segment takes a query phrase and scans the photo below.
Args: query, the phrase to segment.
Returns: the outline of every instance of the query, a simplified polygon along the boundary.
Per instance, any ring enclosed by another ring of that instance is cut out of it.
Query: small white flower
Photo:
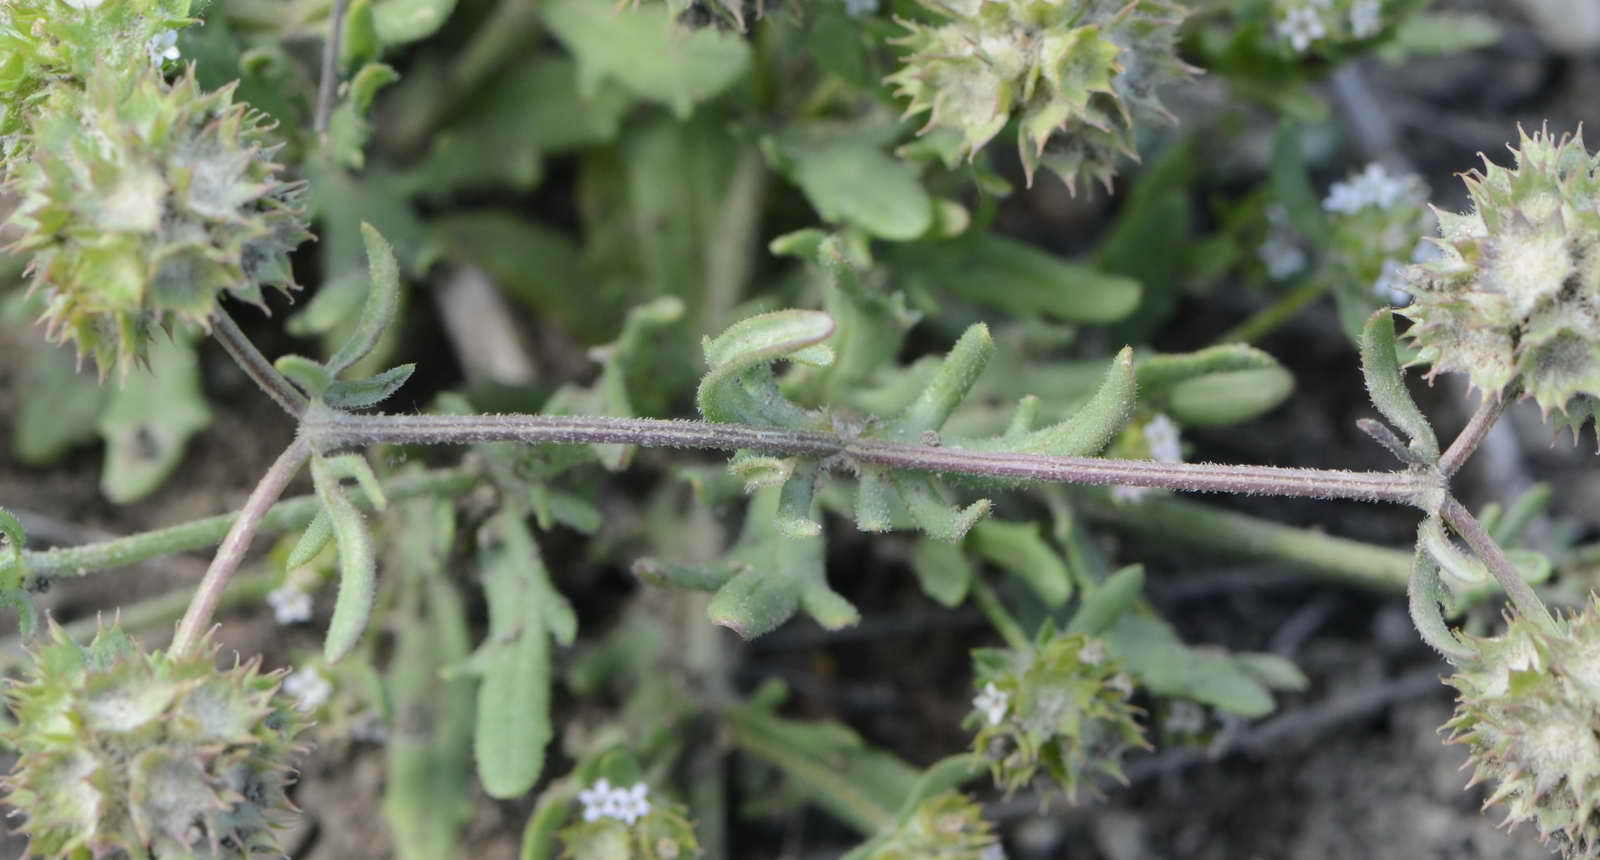
[[[1396,307],[1404,307],[1412,298],[1406,288],[1410,284],[1406,274],[1406,266],[1393,259],[1387,259],[1383,261],[1380,274],[1373,284],[1373,291],[1382,300]]]
[[[617,817],[631,826],[640,818],[648,814],[651,810],[651,805],[647,798],[648,786],[643,781],[635,783],[629,790],[618,789],[618,812]]]
[[[310,621],[313,616],[313,607],[312,598],[310,594],[291,584],[286,584],[268,593],[266,598],[274,613],[276,622],[281,625]]]
[[[151,37],[147,43],[147,47],[152,63],[158,66],[166,61],[179,59],[181,55],[176,45],[178,35],[176,30],[168,30]]]
[[[1315,9],[1308,7],[1302,7],[1289,11],[1276,25],[1278,36],[1288,40],[1295,53],[1303,53],[1313,42],[1326,36],[1325,25]]]
[[[1353,214],[1368,206],[1376,206],[1381,209],[1388,209],[1403,199],[1416,199],[1423,193],[1423,187],[1419,179],[1413,175],[1391,176],[1381,164],[1371,163],[1362,172],[1347,180],[1333,183],[1323,203],[1324,209],[1337,214]]]
[[[976,709],[983,712],[987,721],[990,726],[996,726],[1002,722],[1009,707],[1009,696],[997,688],[993,682],[988,682],[980,695],[974,698],[973,705]]]
[[[595,782],[591,788],[579,792],[578,798],[583,805],[583,819],[587,822],[593,821],[603,816],[608,816],[611,802],[614,792],[607,779],[601,778]]]
[[[1153,459],[1163,463],[1183,463],[1179,426],[1164,414],[1157,414],[1145,425],[1143,432]]]
[[[879,0],[843,0],[847,14],[852,17],[861,17],[873,14],[877,12],[879,8]]]
[[[88,11],[99,7],[105,0],[62,0],[68,5],[81,11]]]
[[[1383,27],[1381,3],[1377,0],[1357,0],[1350,10],[1350,24],[1353,35],[1360,40],[1376,35]]]
[[[1258,248],[1257,253],[1271,279],[1278,281],[1285,280],[1306,268],[1308,261],[1306,251],[1289,237],[1278,232],[1268,236]]]
[[[315,668],[305,667],[294,672],[282,683],[282,691],[296,700],[295,707],[302,712],[311,712],[322,706],[331,695],[333,688],[331,681]]]

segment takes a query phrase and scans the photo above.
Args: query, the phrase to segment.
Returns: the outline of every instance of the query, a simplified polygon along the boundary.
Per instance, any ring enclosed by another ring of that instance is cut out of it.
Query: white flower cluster
[[[1275,27],[1277,36],[1286,42],[1295,54],[1305,53],[1314,43],[1327,39],[1338,41],[1346,39],[1361,40],[1370,38],[1380,33],[1384,26],[1382,0],[1286,0],[1279,4],[1280,8]]]
[[[321,671],[313,667],[303,667],[290,675],[282,684],[282,692],[296,700],[295,705],[297,709],[303,712],[315,711],[328,701],[333,691],[333,684]]]
[[[1317,10],[1309,6],[1302,6],[1288,11],[1278,22],[1276,28],[1279,37],[1285,39],[1296,53],[1304,53],[1312,43],[1327,36],[1327,32],[1321,16]]]
[[[1420,193],[1423,186],[1419,178],[1413,175],[1393,176],[1380,164],[1372,162],[1361,172],[1342,182],[1336,182],[1330,187],[1328,195],[1323,202],[1324,209],[1335,214],[1353,214],[1369,206],[1387,209],[1402,201],[1412,200]]]
[[[848,16],[857,18],[877,13],[879,7],[879,0],[843,0]]]
[[[651,805],[647,798],[648,786],[643,782],[637,782],[630,788],[612,787],[607,779],[601,778],[588,789],[580,792],[578,797],[583,806],[583,818],[587,823],[602,818],[613,818],[631,826],[639,819],[651,812]]]
[[[291,583],[287,583],[266,594],[266,600],[273,610],[276,622],[281,625],[286,625],[310,621],[313,616],[312,595]]]
[[[994,727],[1002,722],[1009,707],[1009,696],[1004,692],[998,689],[993,682],[987,682],[981,694],[974,698],[973,703],[974,708],[983,713],[989,725]]]

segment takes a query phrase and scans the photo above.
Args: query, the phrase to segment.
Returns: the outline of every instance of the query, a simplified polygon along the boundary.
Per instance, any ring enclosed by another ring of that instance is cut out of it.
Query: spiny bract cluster
[[[1417,361],[1432,364],[1432,372],[1463,372],[1491,397],[1500,397],[1514,382],[1548,414],[1554,409],[1576,427],[1600,408],[1600,174],[1600,160],[1587,153],[1580,135],[1557,140],[1544,131],[1521,135],[1513,169],[1490,163],[1464,177],[1474,208],[1465,214],[1438,211],[1441,257],[1409,270],[1414,303],[1403,312],[1415,322],[1408,333],[1420,350]]]
[[[1073,801],[1083,780],[1097,774],[1122,779],[1120,758],[1127,749],[1148,747],[1136,718],[1139,711],[1127,702],[1133,685],[1107,653],[1103,641],[1080,634],[1056,633],[1047,623],[1034,646],[1025,651],[975,650],[977,681],[983,692],[975,702],[980,729],[972,744],[975,752],[989,758],[996,781],[1011,791],[1028,784],[1041,765]]]
[[[101,369],[125,368],[140,358],[154,329],[181,319],[207,326],[221,291],[260,304],[262,285],[294,288],[288,253],[306,238],[301,184],[281,181],[267,137],[270,126],[261,114],[233,101],[231,86],[205,93],[191,70],[170,84],[149,65],[130,75],[104,68],[91,73],[84,89],[55,88],[48,108],[33,115],[30,135],[36,146],[28,159],[14,167],[12,186],[22,200],[9,222],[22,234],[9,250],[31,255],[31,286],[45,297],[44,317],[54,337],[94,356]]]
[[[5,736],[21,755],[7,782],[10,803],[27,817],[20,830],[29,837],[28,856],[242,858],[279,851],[272,830],[280,813],[293,810],[284,793],[292,775],[289,765],[303,722],[291,705],[273,697],[279,686],[277,674],[260,674],[257,661],[218,671],[211,648],[195,659],[142,652],[117,626],[102,629],[87,649],[79,646],[54,624],[49,639],[34,655],[33,677],[10,687],[9,697],[18,725]]]
[[[121,74],[152,64],[159,65],[169,57],[165,49],[170,34],[189,23],[189,0],[8,0],[0,5],[0,167],[25,153],[29,143],[26,131],[30,117],[55,88],[79,87],[96,67],[119,70]]]
[[[1547,634],[1522,617],[1513,618],[1504,634],[1485,639],[1467,638],[1479,656],[1458,666],[1460,672],[1446,681],[1460,692],[1454,718],[1445,726],[1451,741],[1468,745],[1474,770],[1472,784],[1491,779],[1496,787],[1486,804],[1506,803],[1508,826],[1533,819],[1544,841],[1554,840],[1568,858],[1591,858],[1600,853],[1600,602],[1595,602],[1568,621],[1566,635]]]
[[[924,132],[938,128],[952,129],[962,136],[961,151],[970,157],[992,139],[1016,112],[1019,117],[1018,144],[1029,182],[1040,162],[1053,170],[1074,190],[1079,177],[1088,177],[1109,186],[1120,155],[1135,158],[1134,129],[1138,123],[1175,121],[1156,96],[1158,87],[1196,73],[1174,54],[1177,30],[1188,11],[1162,0],[920,0],[924,5],[952,21],[935,26],[903,20],[910,33],[899,41],[910,48],[902,69],[888,78],[910,102],[906,115],[930,113]]]

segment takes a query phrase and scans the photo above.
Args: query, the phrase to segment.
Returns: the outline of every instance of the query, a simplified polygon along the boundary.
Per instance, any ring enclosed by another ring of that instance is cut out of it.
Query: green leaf
[[[743,77],[750,58],[750,49],[741,37],[712,28],[688,31],[678,28],[665,4],[648,4],[621,11],[609,0],[553,0],[542,5],[545,20],[552,33],[567,46],[579,63],[579,94],[592,95],[603,80],[614,80],[638,97],[669,106],[681,119],[689,116],[695,105],[722,93]]]
[[[353,0],[347,8],[340,48],[340,66],[347,71],[358,68],[377,59],[382,51],[382,43],[378,32],[372,0]]]
[[[12,452],[22,463],[32,466],[48,465],[60,459],[72,447],[93,438],[96,433],[96,420],[112,392],[91,374],[77,372],[74,359],[68,350],[43,345],[32,351],[18,391],[22,399],[13,423]]]
[[[411,376],[416,366],[413,362],[388,369],[375,376],[357,380],[340,380],[331,382],[322,395],[328,405],[338,409],[357,409],[373,406],[392,396]]]
[[[958,544],[923,537],[918,540],[912,555],[911,564],[923,593],[942,605],[951,608],[958,606],[965,600],[975,575],[972,565],[962,547]]]
[[[1274,137],[1271,170],[1271,185],[1278,202],[1284,206],[1289,222],[1297,231],[1319,247],[1325,246],[1329,240],[1329,228],[1320,198],[1313,185],[1304,159],[1298,126],[1286,120],[1280,124]]]
[[[953,347],[921,394],[893,422],[897,431],[913,437],[941,428],[956,409],[962,404],[993,354],[994,344],[987,327],[980,322],[969,327]]]
[[[371,286],[355,329],[343,345],[327,363],[326,368],[329,374],[335,377],[371,351],[385,331],[393,322],[399,307],[399,271],[392,249],[372,224],[362,222],[361,229],[367,250]]]
[[[796,426],[809,422],[809,414],[780,396],[768,365],[781,358],[822,366],[832,362],[832,351],[821,343],[832,334],[836,325],[829,315],[815,311],[787,310],[755,316],[734,324],[716,338],[705,338],[704,353],[710,369],[697,390],[697,403],[703,416],[712,422],[753,424],[760,426]]]
[[[151,344],[148,369],[129,373],[120,390],[114,392],[97,425],[108,446],[101,479],[101,490],[108,499],[119,504],[129,503],[152,493],[178,466],[190,436],[210,425],[212,416],[201,391],[199,364],[193,346],[180,337]]]
[[[1056,424],[1035,430],[1020,436],[1008,435],[993,439],[961,443],[966,447],[983,451],[1001,451],[1062,456],[1091,456],[1100,452],[1131,419],[1137,399],[1137,379],[1134,369],[1132,349],[1125,347],[1109,365],[1095,394],[1069,418]]]
[[[889,253],[897,271],[913,279],[956,294],[969,301],[1022,316],[1047,316],[1066,321],[1089,323],[1110,323],[1126,317],[1139,305],[1142,289],[1136,280],[1066,260],[1022,242],[985,231],[974,231],[959,240],[926,242],[894,249]]]
[[[1440,455],[1437,439],[1429,422],[1415,403],[1406,387],[1396,353],[1393,315],[1391,309],[1383,309],[1373,314],[1368,320],[1362,333],[1360,348],[1363,373],[1369,395],[1374,405],[1383,416],[1408,436],[1411,450],[1428,462],[1436,462]]]
[[[1200,427],[1223,426],[1251,420],[1272,410],[1284,402],[1293,390],[1294,380],[1287,370],[1274,367],[1260,370],[1243,370],[1211,374],[1174,385],[1169,395],[1168,412],[1183,425]]]
[[[1130,565],[1119,570],[1085,594],[1081,604],[1066,629],[1067,633],[1081,633],[1096,637],[1113,625],[1122,614],[1135,604],[1142,593],[1144,582],[1144,573],[1141,565]]]
[[[285,568],[291,570],[308,564],[321,553],[334,538],[332,523],[325,511],[319,510],[291,549],[285,561]]]
[[[978,555],[1027,582],[1045,605],[1054,608],[1064,605],[1072,594],[1072,579],[1065,563],[1040,533],[1039,523],[1033,522],[1011,522],[989,519],[975,524],[968,538],[967,544]]]
[[[313,398],[321,396],[333,383],[333,378],[325,366],[321,363],[299,355],[289,354],[279,357],[274,363],[274,367],[286,377],[297,385]]]
[[[482,662],[482,677],[478,698],[478,715],[474,747],[478,773],[486,792],[492,797],[505,799],[519,797],[532,788],[543,768],[545,749],[554,734],[549,720],[550,670],[549,640],[530,612],[512,641],[490,651]]]
[[[340,566],[340,586],[324,644],[324,658],[330,663],[337,662],[352,651],[366,629],[376,596],[376,551],[373,539],[359,510],[349,501],[332,469],[319,457],[313,457],[311,464],[314,485],[323,511],[328,517],[338,551]]]
[[[820,216],[831,223],[855,226],[881,238],[893,241],[909,241],[925,234],[933,224],[933,200],[922,186],[916,167],[884,153],[876,143],[851,138],[816,144],[786,148],[787,173],[798,184]]]
[[[1392,40],[1381,47],[1380,54],[1387,63],[1398,63],[1413,55],[1443,55],[1467,52],[1495,44],[1502,38],[1502,29],[1495,19],[1485,14],[1470,12],[1444,11],[1423,11],[1404,16]]]
[[[396,45],[417,41],[433,34],[441,27],[455,8],[455,0],[378,0],[373,11],[377,34],[385,45]]]
[[[495,188],[532,189],[542,180],[544,157],[612,141],[617,137],[633,99],[619,86],[606,82],[587,94],[579,94],[577,65],[571,58],[547,53],[509,65],[494,81],[461,105],[447,125],[432,136],[432,151],[410,180],[419,195],[438,196],[466,188]],[[518,247],[500,248],[487,238],[476,245],[496,250],[503,255],[519,253]],[[522,279],[534,276],[526,271],[518,274]]]
[[[518,860],[556,860],[559,849],[557,841],[558,833],[569,819],[577,791],[570,783],[564,780],[553,784],[542,793],[524,828]]]
[[[944,499],[931,479],[926,474],[892,471],[889,478],[904,502],[918,528],[935,540],[954,542],[962,540],[971,528],[990,511],[992,504],[989,499],[981,499],[963,508],[953,506]]]

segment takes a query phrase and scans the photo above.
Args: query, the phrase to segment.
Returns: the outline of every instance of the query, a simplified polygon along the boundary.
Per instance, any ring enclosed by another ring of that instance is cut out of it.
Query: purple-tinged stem
[[[1504,411],[1509,398],[1505,395],[1495,396],[1486,393],[1466,426],[1440,458],[1437,469],[1447,478],[1455,474],[1489,434]]]
[[[246,336],[226,311],[219,306],[212,317],[212,334],[245,373],[276,402],[292,416],[301,417],[307,406],[307,398],[291,383],[282,376]]]
[[[1438,513],[1467,543],[1507,594],[1515,607],[1522,615],[1552,635],[1561,636],[1564,632],[1542,601],[1475,517],[1456,499],[1447,496]]]
[[[169,653],[175,656],[193,656],[211,625],[214,613],[232,575],[240,565],[251,542],[265,516],[309,457],[311,449],[305,437],[297,437],[274,462],[251,493],[223,540],[194,594],[193,599],[178,625]]]
[[[825,432],[762,428],[695,421],[523,415],[448,416],[414,415],[347,415],[324,413],[306,417],[302,432],[324,449],[383,443],[410,444],[464,444],[494,442],[584,444],[603,443],[720,450],[749,449],[768,453],[846,458],[883,467],[1032,482],[1158,487],[1190,492],[1218,492],[1416,504],[1435,488],[1423,474],[1407,471],[1373,472],[1207,464],[1169,464],[1151,461],[973,451],[949,446],[932,446],[848,438]]]

